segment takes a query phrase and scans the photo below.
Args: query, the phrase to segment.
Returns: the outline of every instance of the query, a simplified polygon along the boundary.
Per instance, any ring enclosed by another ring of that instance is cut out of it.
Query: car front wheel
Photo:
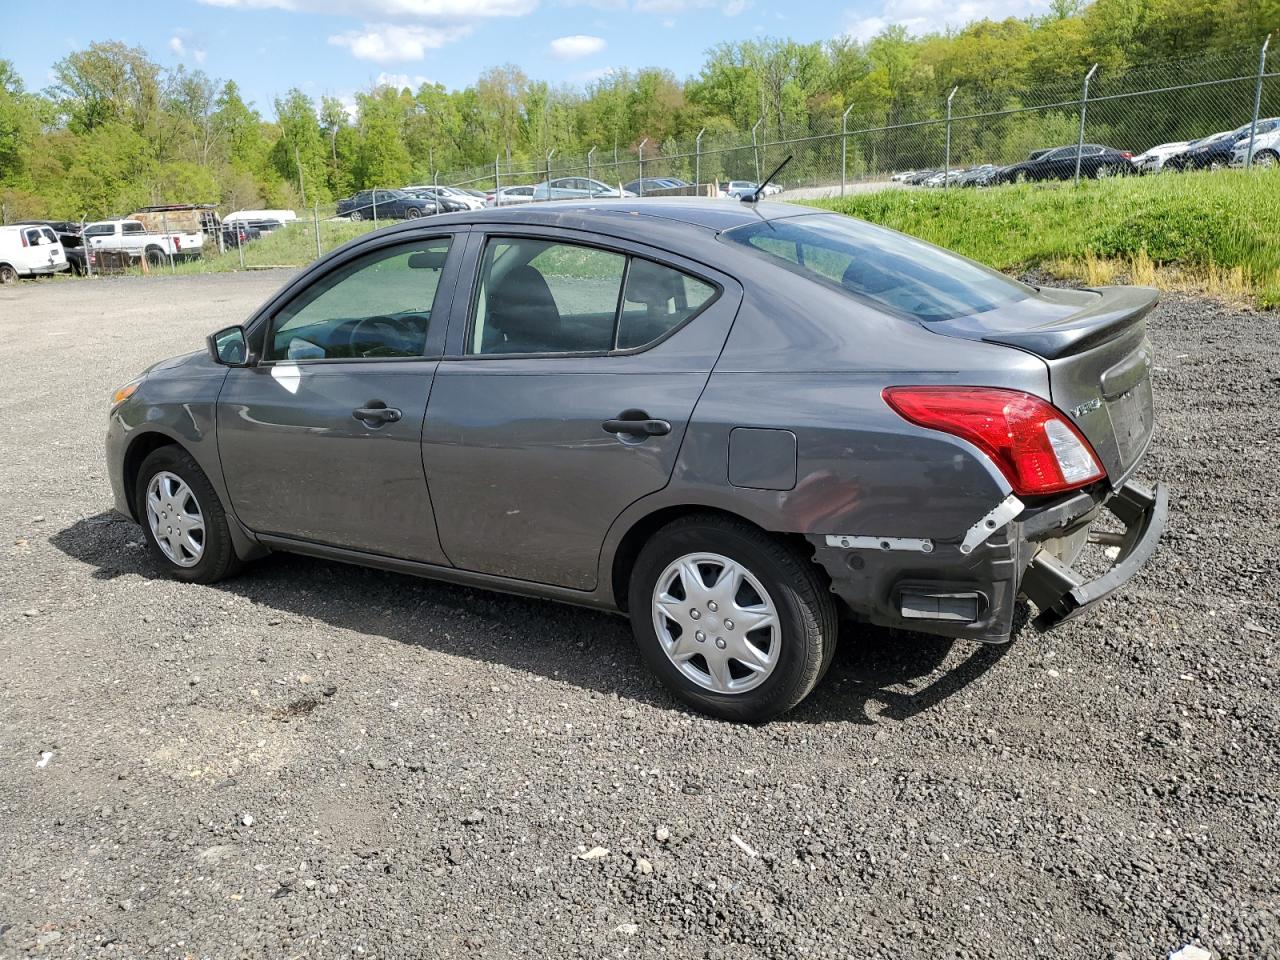
[[[140,467],[135,489],[135,504],[151,553],[172,577],[187,582],[209,584],[231,576],[239,570],[241,563],[234,550],[225,511],[210,481],[191,455],[177,446],[165,446],[151,453]]]
[[[677,697],[696,710],[727,720],[762,723],[797,706],[822,678],[834,653],[838,628],[835,605],[814,564],[785,543],[745,523],[710,515],[686,517],[669,525],[650,538],[637,559],[629,588],[629,610],[636,641],[655,674]]]
[[[363,213],[359,210],[353,210],[349,215],[349,220],[357,222],[363,220]]]

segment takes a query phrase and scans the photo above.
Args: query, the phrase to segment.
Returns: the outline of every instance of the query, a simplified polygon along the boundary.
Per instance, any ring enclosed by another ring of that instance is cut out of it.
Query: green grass
[[[813,204],[882,224],[956,251],[1002,270],[1015,272],[1038,268],[1099,283],[1119,276],[1169,287],[1208,289],[1209,293],[1250,295],[1267,307],[1280,306],[1280,170],[1264,171],[1226,171],[1113,179],[1081,184],[1007,186],[990,189],[896,190],[818,201]]]
[[[259,239],[246,243],[243,248],[245,269],[276,266],[304,266],[317,258],[315,224],[310,220],[300,220]],[[341,245],[374,229],[372,221],[320,220],[320,249],[326,253]],[[229,246],[223,254],[206,254],[202,259],[176,264],[176,273],[213,273],[241,270],[240,251]],[[378,226],[385,226],[394,221],[381,221]]]

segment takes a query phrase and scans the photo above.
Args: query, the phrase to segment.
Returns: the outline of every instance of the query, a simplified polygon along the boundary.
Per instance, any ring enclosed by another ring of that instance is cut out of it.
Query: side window
[[[127,221],[122,224],[122,232],[125,234],[141,234],[146,233],[146,228],[142,223],[135,221]]]
[[[49,227],[42,227],[41,231],[46,243],[53,244],[60,243],[57,236]]]
[[[360,359],[415,357],[423,354],[440,278],[450,245],[448,237],[400,244],[366,254],[325,276],[288,304],[273,320],[267,346],[267,360]]]
[[[495,238],[488,241],[484,254],[468,353],[474,355],[600,353],[643,346],[660,338],[693,316],[715,296],[715,287],[672,268],[643,259],[581,245],[522,238]]]
[[[45,242],[42,236],[41,231],[37,228],[32,228],[24,231],[25,239],[28,246],[39,246]]]
[[[617,348],[624,349],[639,347],[657,340],[699,311],[715,294],[714,287],[668,267],[637,258],[632,258],[627,275],[617,337]]]
[[[499,354],[601,352],[612,349],[615,322],[627,258],[623,255],[590,247],[524,238],[499,238],[488,241],[483,259],[472,334],[467,351],[472,354]]]
[[[86,228],[83,235],[87,237],[106,236],[112,235],[114,231],[112,226],[108,224],[101,224]]]

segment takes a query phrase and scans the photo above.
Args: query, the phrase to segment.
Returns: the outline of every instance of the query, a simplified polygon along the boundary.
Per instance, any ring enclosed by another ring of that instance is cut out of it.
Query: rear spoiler
[[[1053,360],[1089,349],[1119,336],[1149,313],[1158,301],[1158,291],[1150,287],[1118,286],[1090,289],[1100,297],[1094,304],[1079,312],[1040,327],[1018,331],[1004,331],[983,335],[982,341],[1023,349],[1049,360]]]

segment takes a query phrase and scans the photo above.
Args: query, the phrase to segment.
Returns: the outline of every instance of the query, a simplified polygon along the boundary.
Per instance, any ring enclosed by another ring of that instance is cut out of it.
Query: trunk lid
[[[1098,454],[1114,488],[1123,483],[1147,449],[1153,430],[1153,400],[1150,379],[1152,352],[1147,333],[1147,316],[1157,301],[1157,291],[1143,287],[1107,287],[1088,290],[1041,289],[1037,295],[981,314],[927,324],[934,332],[1012,347],[1040,357],[1049,368],[1051,401],[1079,428]]]

